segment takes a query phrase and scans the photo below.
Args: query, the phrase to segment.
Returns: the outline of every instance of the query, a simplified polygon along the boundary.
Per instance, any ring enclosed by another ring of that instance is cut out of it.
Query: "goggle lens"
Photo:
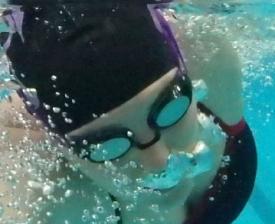
[[[163,128],[168,127],[174,124],[179,121],[186,112],[190,104],[190,102],[189,98],[185,96],[181,96],[173,100],[166,105],[159,113],[155,121],[158,127]]]
[[[130,139],[122,137],[118,138],[113,138],[109,140],[99,143],[101,144],[91,145],[89,147],[89,159],[96,162],[100,162],[108,160],[112,160],[121,156],[127,152],[130,148],[131,147],[131,143]]]

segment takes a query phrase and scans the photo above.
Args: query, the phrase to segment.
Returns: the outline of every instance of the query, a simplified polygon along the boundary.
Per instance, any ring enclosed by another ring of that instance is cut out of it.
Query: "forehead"
[[[130,123],[131,118],[136,118],[138,114],[142,114],[149,111],[152,104],[158,96],[176,76],[178,68],[173,68],[159,79],[157,80],[135,96],[123,104],[116,108],[103,115],[97,119],[83,126],[82,126],[80,130],[72,131],[69,135],[82,135],[88,131],[95,131],[101,127],[114,124],[121,123]]]

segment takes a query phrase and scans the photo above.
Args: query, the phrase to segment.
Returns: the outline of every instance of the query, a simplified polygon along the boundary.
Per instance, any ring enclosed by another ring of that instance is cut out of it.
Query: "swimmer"
[[[206,224],[211,223],[226,224],[232,223],[240,213],[247,201],[252,190],[255,177],[256,165],[255,145],[250,130],[243,117],[241,90],[241,69],[238,58],[229,42],[213,32],[199,33],[193,38],[181,31],[181,40],[176,41],[173,30],[164,15],[168,0],[157,4],[153,1],[136,1],[129,3],[117,0],[107,2],[97,1],[90,3],[65,3],[41,4],[30,1],[20,6],[18,1],[10,2],[14,5],[3,13],[3,19],[10,28],[11,32],[1,36],[1,41],[11,65],[10,69],[17,85],[17,96],[13,95],[12,103],[8,102],[2,104],[2,108],[15,107],[20,108],[20,98],[29,114],[24,115],[30,119],[30,115],[44,123],[45,129],[35,132],[34,142],[46,135],[43,130],[51,133],[52,139],[66,159],[66,164],[72,164],[78,169],[72,173],[64,164],[62,172],[50,178],[58,180],[63,176],[69,176],[71,180],[65,189],[74,189],[75,194],[59,203],[50,200],[35,212],[35,217],[30,217],[31,223],[84,223],[88,221],[96,223],[137,223]],[[61,193],[51,187],[51,183],[43,186],[36,182],[26,181],[32,188],[42,188],[44,196]],[[202,49],[207,49],[209,42],[214,42],[218,47],[211,57]],[[83,210],[85,214],[96,213],[83,220]]]

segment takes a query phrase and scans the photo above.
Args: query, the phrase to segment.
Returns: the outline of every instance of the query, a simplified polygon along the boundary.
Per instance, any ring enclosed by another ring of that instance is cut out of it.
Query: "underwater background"
[[[256,224],[270,224],[275,223],[275,158],[275,88],[274,84],[275,74],[275,2],[269,1],[246,1],[249,3],[237,4],[222,4],[211,7],[208,12],[218,21],[218,29],[228,37],[238,52],[242,62],[243,68],[243,94],[245,102],[245,117],[253,132],[257,146],[258,158],[258,170],[255,187],[250,200],[241,214],[234,224],[245,224],[249,223]],[[175,10],[183,14],[187,11],[191,11],[198,14],[205,13],[199,9],[190,8],[180,5],[174,5]]]
[[[187,14],[191,13],[197,16],[208,12],[210,17],[215,18],[216,24],[215,29],[219,29],[220,32],[224,32],[231,41],[234,47],[238,52],[243,65],[243,82],[245,105],[245,117],[253,131],[258,151],[258,172],[254,190],[250,200],[246,207],[238,219],[233,224],[245,224],[249,223],[256,224],[270,224],[275,223],[275,131],[275,88],[274,84],[275,74],[275,2],[269,1],[249,1],[249,3],[235,4],[224,4],[214,5],[205,12],[201,9],[185,5],[175,4],[171,5],[171,9],[184,21]],[[7,66],[4,60],[0,60],[0,83],[3,83],[10,78],[6,71]],[[0,100],[9,95],[10,90],[6,89],[2,89],[0,93]],[[0,29],[4,29],[3,24],[0,24]]]

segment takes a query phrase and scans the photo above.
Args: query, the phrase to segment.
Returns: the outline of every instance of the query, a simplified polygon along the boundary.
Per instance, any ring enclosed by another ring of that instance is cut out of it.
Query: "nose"
[[[159,172],[163,171],[166,167],[167,160],[170,153],[170,150],[164,143],[160,138],[157,142],[154,142],[154,143],[147,146],[146,150],[144,150],[140,151],[139,162],[142,167],[146,170],[150,172]]]

